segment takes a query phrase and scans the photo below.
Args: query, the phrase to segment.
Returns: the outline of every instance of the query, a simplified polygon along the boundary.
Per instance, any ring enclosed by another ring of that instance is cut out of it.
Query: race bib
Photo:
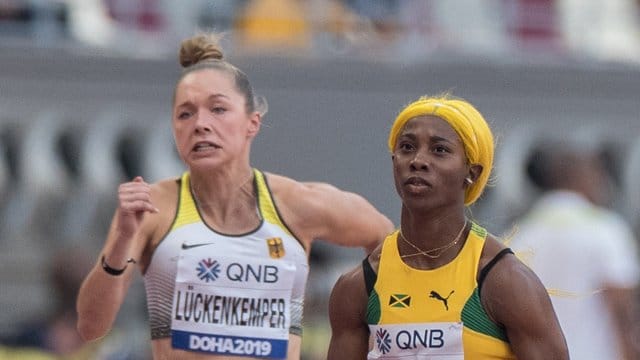
[[[290,302],[295,272],[295,264],[280,260],[262,259],[256,260],[252,258],[215,256],[183,253],[179,260],[172,309],[172,347],[179,349],[215,354],[235,355],[270,358],[286,358],[290,323]]]
[[[461,322],[445,322],[443,323],[369,325],[371,335],[373,339],[373,347],[368,355],[368,359],[395,359],[405,358],[431,360],[464,360],[462,337],[463,326]]]

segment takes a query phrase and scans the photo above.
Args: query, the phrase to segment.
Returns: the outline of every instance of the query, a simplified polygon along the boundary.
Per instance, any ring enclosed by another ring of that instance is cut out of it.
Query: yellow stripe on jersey
[[[257,188],[260,213],[264,220],[278,226],[289,235],[293,236],[285,224],[283,223],[278,215],[277,211],[263,173],[254,168],[255,184]]]
[[[201,220],[190,189],[190,176],[188,172],[184,172],[181,178],[180,187],[179,204],[175,221],[171,229],[171,231],[183,226],[202,221]]]
[[[177,215],[171,230],[174,230],[183,226],[202,221],[200,216],[191,191],[190,182],[190,176],[188,172],[184,172],[181,178],[179,204]],[[289,235],[293,236],[289,230],[281,220],[278,214],[263,173],[256,169],[253,169],[254,177],[254,183],[257,190],[259,211],[261,216],[265,221],[278,226]]]

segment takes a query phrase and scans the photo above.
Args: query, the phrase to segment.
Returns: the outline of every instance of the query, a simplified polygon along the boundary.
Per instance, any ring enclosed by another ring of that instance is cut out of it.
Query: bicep
[[[336,283],[331,293],[329,305],[329,315],[331,327],[331,337],[327,359],[365,359],[368,351],[369,331],[365,320],[366,298],[366,292],[362,272],[355,271],[349,274],[342,275]]]
[[[493,319],[505,328],[512,350],[518,359],[532,360],[543,359],[568,359],[568,352],[564,336],[547,292],[540,280],[531,270],[514,258],[497,265],[487,277],[482,292],[482,300]]]
[[[363,197],[354,193],[341,190],[326,184],[307,184],[310,199],[314,202],[312,207],[319,216],[314,218],[319,220],[317,227],[318,231],[315,238],[324,240],[339,245],[355,247],[360,246],[368,247],[370,250],[383,240],[386,235],[393,231],[394,227],[392,222]]]

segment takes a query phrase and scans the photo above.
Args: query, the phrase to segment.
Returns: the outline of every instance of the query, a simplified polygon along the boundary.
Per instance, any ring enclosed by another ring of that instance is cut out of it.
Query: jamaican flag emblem
[[[404,294],[392,294],[390,297],[389,302],[389,306],[393,307],[404,308],[408,308],[410,305],[411,300],[411,296]]]
[[[281,238],[277,237],[273,238],[270,238],[266,239],[267,244],[268,246],[270,257],[276,259],[283,257],[285,253],[283,242]]]

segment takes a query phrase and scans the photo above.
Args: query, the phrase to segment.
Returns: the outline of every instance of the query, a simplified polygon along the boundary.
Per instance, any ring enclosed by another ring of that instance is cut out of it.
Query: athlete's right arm
[[[96,264],[85,279],[79,291],[77,302],[78,319],[77,330],[84,340],[93,340],[104,336],[111,328],[124,299],[133,276],[133,268],[126,260],[130,258],[139,261],[151,233],[153,217],[145,216],[146,212],[156,214],[158,211],[151,201],[151,187],[140,177],[136,177],[133,181],[121,184],[118,190],[118,207],[113,218],[107,239]],[[115,270],[126,269],[119,275],[109,274],[104,266]]]
[[[334,286],[330,297],[329,308],[329,314],[332,333],[327,358],[328,360],[351,359],[365,359],[369,348],[369,330],[366,321],[367,296],[362,268],[358,267],[340,277]]]

